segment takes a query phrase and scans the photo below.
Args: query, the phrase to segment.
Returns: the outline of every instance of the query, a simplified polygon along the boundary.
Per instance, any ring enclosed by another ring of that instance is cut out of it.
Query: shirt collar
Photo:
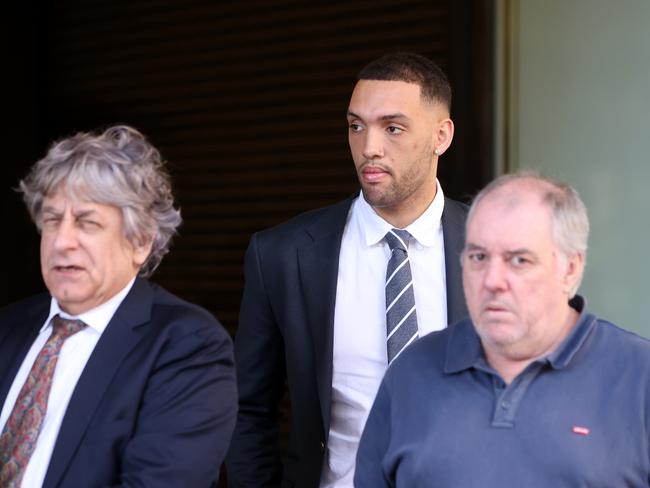
[[[485,364],[484,355],[480,340],[470,319],[466,319],[455,325],[450,332],[445,363],[445,373],[451,374]],[[586,301],[582,296],[576,295],[569,303],[571,307],[580,313],[578,320],[566,338],[555,350],[545,357],[536,361],[548,362],[555,369],[561,369],[567,366],[582,347],[594,326],[597,317],[586,312]]]
[[[437,178],[436,183],[437,190],[434,199],[424,212],[412,223],[405,228],[418,243],[427,247],[435,245],[437,241],[438,232],[440,228],[442,214],[444,206],[444,194]],[[362,240],[368,246],[372,246],[377,244],[384,238],[386,234],[393,226],[378,215],[372,207],[365,199],[362,191],[356,203],[360,216],[359,223]]]
[[[123,289],[107,301],[94,308],[75,316],[69,314],[63,311],[54,297],[51,298],[50,312],[46,321],[40,331],[43,332],[50,324],[53,317],[58,314],[63,318],[70,319],[78,319],[84,322],[90,328],[96,331],[97,333],[102,334],[105,329],[112,318],[115,312],[130,290],[135,280],[135,276]]]
[[[561,369],[567,366],[583,345],[596,323],[596,317],[586,312],[586,299],[579,295],[575,295],[569,303],[580,314],[578,319],[572,330],[558,347],[546,357],[551,366],[555,369]]]

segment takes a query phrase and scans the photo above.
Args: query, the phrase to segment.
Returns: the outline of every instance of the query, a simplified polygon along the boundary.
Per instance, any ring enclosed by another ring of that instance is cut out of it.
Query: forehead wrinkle
[[[483,203],[496,205],[504,207],[507,210],[511,210],[531,202],[530,197],[532,195],[518,190],[513,192],[506,192],[504,188],[504,192],[496,191],[492,195],[488,195]]]
[[[71,214],[76,217],[82,217],[99,213],[97,208],[93,208],[94,205],[101,205],[101,203],[81,198],[78,194],[63,190],[55,192],[53,196],[46,197],[41,211],[44,213],[48,213],[60,215],[65,213],[69,209]],[[59,205],[56,205],[54,201],[58,196],[59,200]]]
[[[78,217],[85,217],[96,214],[99,214],[96,209],[86,209],[82,208],[78,210],[76,210],[73,206],[72,211],[73,216]]]
[[[481,235],[493,235],[496,228],[502,225],[508,226],[511,219],[519,219],[520,225],[527,227],[532,225],[536,228],[550,224],[552,233],[553,220],[551,210],[545,205],[541,194],[536,191],[529,192],[523,191],[519,188],[514,191],[508,191],[508,187],[504,187],[487,194],[479,203],[467,224],[467,231]],[[507,235],[496,235],[503,242],[509,240]],[[510,228],[510,231],[515,232],[515,228]]]

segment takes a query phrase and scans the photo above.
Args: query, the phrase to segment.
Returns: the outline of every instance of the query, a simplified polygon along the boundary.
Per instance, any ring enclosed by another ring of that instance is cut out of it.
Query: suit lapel
[[[147,282],[138,278],[127,296],[117,310],[102,335],[89,359],[75,388],[64,417],[54,449],[43,487],[48,488],[57,486],[65,472],[81,441],[93,415],[124,358],[143,336],[147,328],[138,326],[149,322],[153,297],[153,291]]]
[[[318,390],[325,437],[329,431],[333,358],[333,340],[334,318],[340,248],[342,237],[350,207],[357,194],[334,206],[331,211],[305,229],[308,240],[298,247],[298,264],[306,316],[312,340]],[[462,284],[462,277],[459,258],[464,245],[464,230],[466,209],[456,202],[447,199],[442,217],[444,241],[447,288],[448,321],[452,323],[464,318],[467,314]]]
[[[354,196],[334,206],[323,218],[309,226],[306,230],[310,240],[298,248],[298,263],[301,286],[309,330],[311,334],[315,362],[317,383],[325,437],[329,430],[332,376],[334,314],[340,249],[342,236],[350,206]]]
[[[466,307],[462,282],[462,272],[460,264],[460,257],[464,246],[466,209],[460,203],[446,199],[442,217],[443,238],[444,242],[446,277],[447,299],[447,315],[448,323],[452,324],[467,316],[468,312]]]

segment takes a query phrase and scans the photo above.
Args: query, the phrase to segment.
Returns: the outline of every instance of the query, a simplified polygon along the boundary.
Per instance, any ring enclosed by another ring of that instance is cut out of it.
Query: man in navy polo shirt
[[[529,173],[521,173],[496,179],[477,196],[468,215],[466,244],[462,256],[464,290],[471,318],[421,339],[401,355],[387,371],[365,427],[358,453],[355,480],[356,487],[524,487],[528,488],[633,487],[650,486],[650,342],[589,314],[584,299],[576,294],[585,264],[589,223],[584,205],[572,187]]]

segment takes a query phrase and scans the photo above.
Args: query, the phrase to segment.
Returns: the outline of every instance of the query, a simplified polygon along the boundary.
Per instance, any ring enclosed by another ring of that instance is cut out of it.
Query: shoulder
[[[454,222],[461,225],[464,225],[469,210],[469,206],[459,201],[447,198],[445,198],[445,203],[442,218],[450,222]]]
[[[449,198],[445,197],[445,208],[452,212],[466,215],[470,209],[469,205],[463,202]]]
[[[13,340],[20,340],[29,338],[31,333],[37,330],[42,326],[48,315],[50,303],[50,295],[47,293],[41,293],[0,308],[0,347],[6,347],[5,342],[8,338],[13,337]]]
[[[51,298],[49,294],[45,292],[31,296],[27,298],[0,308],[0,327],[6,323],[14,322],[19,317],[23,322],[25,318],[34,317],[48,313]]]
[[[232,342],[230,336],[214,315],[201,306],[189,302],[171,293],[155,283],[145,282],[151,290],[153,297],[151,304],[151,317],[150,321],[157,333],[178,340],[188,337],[203,341],[205,340],[223,343],[230,347]]]
[[[328,206],[308,211],[300,214],[282,223],[270,228],[258,232],[254,234],[253,239],[266,245],[272,245],[279,242],[293,241],[303,235],[316,238],[323,233],[342,231],[344,227],[350,207],[357,195],[355,194],[344,200]]]
[[[644,388],[650,396],[650,340],[622,328],[608,321],[600,319],[588,312],[585,319],[593,322],[588,334],[583,335],[582,343],[575,357],[587,370],[594,371],[603,382],[621,384],[629,384],[638,385],[642,383],[648,387]]]
[[[619,401],[638,406],[645,404],[644,408],[647,421],[650,421],[650,409],[646,407],[650,401],[650,340],[624,329],[605,320],[596,319],[592,332],[586,339],[584,351],[580,357],[583,361],[584,371],[588,371],[610,395],[615,395]]]
[[[644,363],[647,363],[650,368],[650,340],[632,332],[624,329],[608,321],[596,318],[595,331],[598,344],[604,348],[612,355],[626,357],[630,360],[636,357]]]

